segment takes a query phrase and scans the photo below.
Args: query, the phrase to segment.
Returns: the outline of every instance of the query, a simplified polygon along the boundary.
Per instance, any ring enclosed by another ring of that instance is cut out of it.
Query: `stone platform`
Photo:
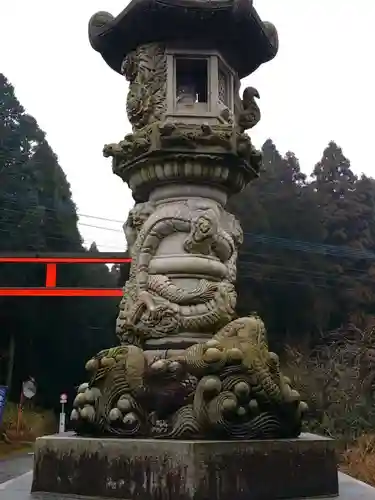
[[[25,474],[3,485],[0,483],[0,500],[88,500],[93,500],[93,497],[79,497],[71,495],[67,495],[43,493],[38,493],[30,494],[32,479],[32,472]],[[339,472],[339,496],[332,497],[336,500],[375,500],[375,488],[354,479]],[[298,500],[313,500],[312,497],[303,499],[295,499]],[[266,499],[273,500],[275,499]]]
[[[38,439],[36,443],[32,491],[81,496],[147,500],[265,500],[332,497],[338,495],[338,479],[336,457],[333,441],[319,436],[305,434],[293,440],[245,441],[182,441],[143,439],[97,439],[77,437],[73,435],[49,436]]]

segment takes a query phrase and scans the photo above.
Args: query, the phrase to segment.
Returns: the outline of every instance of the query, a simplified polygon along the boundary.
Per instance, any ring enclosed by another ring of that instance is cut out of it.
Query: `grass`
[[[341,457],[341,470],[355,478],[365,482],[371,485],[375,486],[375,435],[369,434],[370,435],[365,435],[358,439],[354,446],[348,447]]]
[[[341,470],[358,479],[375,486],[375,407],[374,403],[375,389],[375,328],[361,331],[353,327],[326,336],[318,347],[311,351],[287,347],[283,364],[283,370],[293,381],[297,389],[310,407],[305,427],[306,431],[328,436],[336,440]]]
[[[0,429],[0,458],[16,453],[27,451],[31,448],[33,443],[37,437],[56,432],[57,426],[55,415],[50,411],[45,411],[26,405],[23,410],[19,428],[19,432],[17,432],[17,423],[18,409],[16,404],[8,402],[5,408],[3,419]]]

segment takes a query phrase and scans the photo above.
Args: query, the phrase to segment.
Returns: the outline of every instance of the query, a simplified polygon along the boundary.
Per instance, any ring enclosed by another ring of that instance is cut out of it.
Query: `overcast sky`
[[[116,15],[126,6],[126,0],[3,0],[0,12],[0,69],[15,87],[18,98],[27,111],[35,117],[57,155],[71,185],[74,200],[80,214],[124,221],[133,202],[129,189],[111,171],[111,162],[101,157],[104,143],[119,141],[129,130],[125,109],[127,85],[124,79],[110,69],[89,45],[87,31],[88,20],[93,13],[103,9]],[[278,28],[280,43],[279,55],[243,82],[258,87],[261,98],[262,121],[251,134],[258,148],[269,136],[283,154],[289,149],[295,152],[305,172],[310,172],[329,140],[335,140],[350,159],[355,172],[375,175],[374,156],[368,152],[374,143],[375,89],[374,51],[375,0],[255,0],[254,4],[263,20],[272,21]],[[89,245],[95,239],[103,251],[123,250],[125,246],[120,224],[81,216],[80,230]],[[113,228],[114,231],[93,228],[88,225]]]

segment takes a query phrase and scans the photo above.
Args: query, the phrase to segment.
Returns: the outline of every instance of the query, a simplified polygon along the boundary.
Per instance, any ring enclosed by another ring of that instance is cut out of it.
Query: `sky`
[[[67,176],[80,217],[79,227],[86,244],[96,241],[101,251],[124,251],[125,241],[121,227],[133,202],[130,191],[124,183],[112,173],[110,160],[102,157],[102,148],[105,143],[117,142],[130,132],[125,110],[127,85],[123,77],[111,70],[91,47],[88,40],[88,21],[93,13],[104,10],[116,15],[126,7],[126,0],[55,1],[47,0],[10,0],[1,2],[0,70],[15,87],[17,97],[28,112],[37,119]],[[274,60],[264,65],[242,83],[254,86],[259,90],[262,119],[250,134],[257,148],[270,136],[282,154],[291,149],[300,160],[303,172],[310,173],[330,140],[336,140],[350,160],[354,171],[375,176],[375,163],[367,148],[373,145],[375,107],[374,91],[375,87],[374,53],[375,0],[253,0],[261,19],[273,22],[279,31],[280,51]]]

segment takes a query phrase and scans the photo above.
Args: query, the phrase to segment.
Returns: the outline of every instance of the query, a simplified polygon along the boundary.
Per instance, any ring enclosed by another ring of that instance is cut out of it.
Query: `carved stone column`
[[[233,120],[230,113],[214,121],[200,112],[190,114],[188,121],[181,121],[178,115],[173,117],[168,106],[168,58],[165,46],[160,44],[148,44],[140,47],[125,58],[121,69],[130,82],[127,104],[128,116],[134,131],[119,143],[106,146],[103,154],[113,157],[113,171],[129,184],[137,203],[130,213],[124,228],[132,258],[130,277],[125,287],[117,324],[117,334],[123,344],[136,344],[148,349],[180,349],[209,338],[234,317],[236,301],[235,289],[237,249],[242,240],[242,232],[238,221],[224,209],[228,196],[241,190],[259,171],[260,154],[252,146],[250,139],[239,125],[239,111]],[[237,109],[241,110],[241,100],[237,97]],[[249,126],[256,124],[256,117]]]
[[[237,220],[224,209],[226,194],[220,189],[203,185],[182,183],[162,186],[153,191],[148,202],[137,204],[130,213],[125,229],[130,245],[132,241],[131,231],[137,231],[137,236],[131,250],[133,260],[130,278],[125,287],[117,324],[117,332],[123,343],[139,343],[139,339],[144,339],[146,348],[169,349],[184,348],[195,342],[206,340],[233,318],[236,301],[235,287],[237,248],[242,240],[242,232]],[[139,222],[144,217],[144,223]]]

